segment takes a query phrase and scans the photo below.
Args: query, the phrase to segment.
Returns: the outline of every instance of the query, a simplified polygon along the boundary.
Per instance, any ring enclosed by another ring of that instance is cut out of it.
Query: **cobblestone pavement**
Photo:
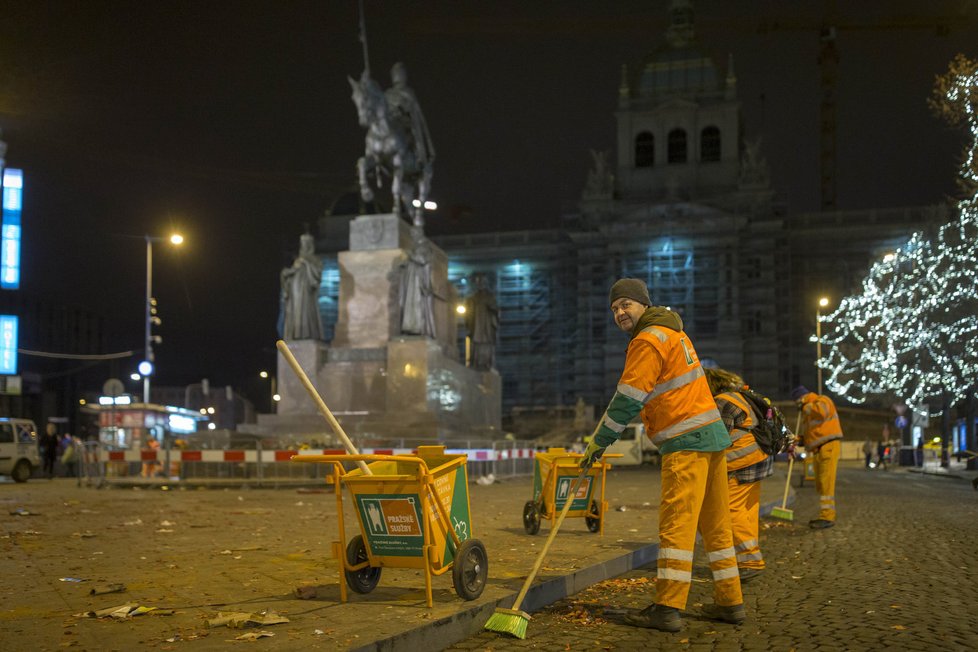
[[[761,546],[768,564],[765,574],[744,587],[748,621],[742,626],[714,623],[698,617],[699,605],[712,601],[708,570],[700,549],[696,555],[693,585],[681,632],[673,634],[634,628],[623,623],[622,615],[627,609],[644,607],[652,599],[655,568],[643,568],[593,586],[534,615],[523,642],[487,631],[454,645],[451,650],[511,650],[531,648],[547,650],[653,649],[706,650],[978,650],[978,565],[978,494],[967,481],[910,473],[904,470],[868,471],[851,464],[840,468],[837,490],[839,522],[833,529],[813,531],[806,524],[817,512],[817,498],[810,483],[798,490],[793,523],[764,519]]]
[[[275,635],[255,643],[273,650],[436,649],[480,629],[497,602],[517,592],[550,528],[545,523],[538,536],[527,536],[522,525],[522,507],[532,494],[532,478],[524,476],[491,485],[469,484],[474,535],[485,543],[490,558],[488,583],[480,599],[468,602],[457,597],[450,572],[432,579],[434,607],[426,607],[422,572],[409,568],[384,568],[380,584],[367,595],[351,593],[347,603],[340,603],[338,566],[329,544],[338,538],[335,495],[323,489],[251,489],[242,486],[87,488],[67,478],[0,484],[0,652],[72,649],[93,651],[146,649],[223,650],[240,635],[254,632],[207,626],[221,612],[259,613],[272,610],[290,621],[261,629]],[[659,473],[657,468],[612,469],[608,479],[610,507],[604,537],[589,532],[583,518],[567,519],[540,576],[556,581],[582,568],[612,560],[648,545],[656,528]],[[85,613],[126,604],[158,608],[149,614],[123,619],[85,617]],[[347,542],[360,531],[348,495],[344,497]],[[123,593],[90,594],[111,584],[124,584]]]

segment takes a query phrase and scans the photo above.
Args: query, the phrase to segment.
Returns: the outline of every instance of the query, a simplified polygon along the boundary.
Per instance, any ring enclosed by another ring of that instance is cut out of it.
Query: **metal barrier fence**
[[[258,440],[254,449],[198,449],[167,447],[161,449],[113,450],[94,442],[86,442],[83,459],[79,472],[78,483],[99,486],[110,484],[244,484],[266,487],[325,484],[330,465],[298,464],[289,461],[294,454],[344,454],[345,450],[304,447],[266,450]],[[466,454],[469,480],[486,482],[501,478],[532,474],[536,449],[528,442],[472,440],[451,440],[431,443],[444,446],[449,454]],[[416,449],[406,440],[372,441],[372,446],[359,448],[365,454],[413,454]]]

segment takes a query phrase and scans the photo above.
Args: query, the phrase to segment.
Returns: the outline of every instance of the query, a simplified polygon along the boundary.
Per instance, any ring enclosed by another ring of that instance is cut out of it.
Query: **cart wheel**
[[[601,526],[601,520],[600,516],[596,517],[586,516],[585,519],[586,524],[590,532],[595,533],[599,531]],[[598,507],[596,500],[592,500],[590,511],[594,513],[600,513]]]
[[[380,579],[382,568],[369,566],[355,571],[344,571],[347,584],[354,592],[364,594],[371,592],[377,585]],[[346,551],[347,562],[352,565],[359,564],[368,560],[367,552],[362,535],[358,535],[349,541]]]
[[[458,595],[465,600],[473,600],[479,597],[485,588],[488,572],[488,559],[485,547],[478,539],[469,539],[461,543],[455,555],[452,571],[453,584]]]
[[[531,500],[525,503],[523,511],[523,523],[526,533],[533,535],[539,532],[541,520],[540,513],[536,506],[535,502]]]

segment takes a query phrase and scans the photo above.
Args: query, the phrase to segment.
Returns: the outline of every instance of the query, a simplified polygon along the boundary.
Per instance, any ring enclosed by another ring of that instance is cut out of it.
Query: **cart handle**
[[[577,460],[583,457],[583,453],[569,453],[565,454],[547,454],[552,455],[554,460],[559,460],[568,459]],[[600,462],[601,460],[615,458],[620,458],[624,456],[624,454],[614,453],[605,453],[596,461]]]
[[[337,463],[349,461],[363,462],[368,461],[389,461],[410,463],[418,465],[427,473],[428,468],[426,462],[417,456],[397,455],[367,454],[343,455],[345,454],[299,454],[291,457],[289,461],[300,462],[330,462]]]

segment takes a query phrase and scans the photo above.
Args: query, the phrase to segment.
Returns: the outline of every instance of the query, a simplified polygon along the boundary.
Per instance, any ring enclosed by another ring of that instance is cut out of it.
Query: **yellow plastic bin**
[[[339,533],[340,540],[333,542],[334,557],[342,560],[340,567],[346,581],[340,583],[342,602],[347,600],[346,587],[363,594],[371,592],[379,583],[382,567],[419,569],[424,570],[427,606],[433,606],[431,577],[452,570],[453,584],[458,595],[467,600],[477,599],[485,588],[488,572],[488,556],[484,545],[473,537],[465,455],[447,455],[443,446],[421,446],[415,455],[296,455],[291,461],[330,463],[334,465],[333,481],[336,489]],[[349,540],[344,553],[342,543],[345,539],[341,485],[348,487],[362,532]],[[345,472],[343,462],[366,461],[371,474],[366,474],[359,468]]]
[[[533,499],[525,503],[523,511],[523,525],[527,534],[535,534],[539,531],[542,519],[553,521],[563,508],[572,485],[581,472],[579,465],[582,454],[567,451],[563,448],[550,448],[544,453],[537,453],[534,460]],[[623,456],[619,454],[605,454],[601,459],[595,462],[582,482],[567,514],[567,518],[583,517],[588,528],[592,532],[603,534],[604,516],[608,507],[605,498],[606,472],[611,466],[604,460]]]

